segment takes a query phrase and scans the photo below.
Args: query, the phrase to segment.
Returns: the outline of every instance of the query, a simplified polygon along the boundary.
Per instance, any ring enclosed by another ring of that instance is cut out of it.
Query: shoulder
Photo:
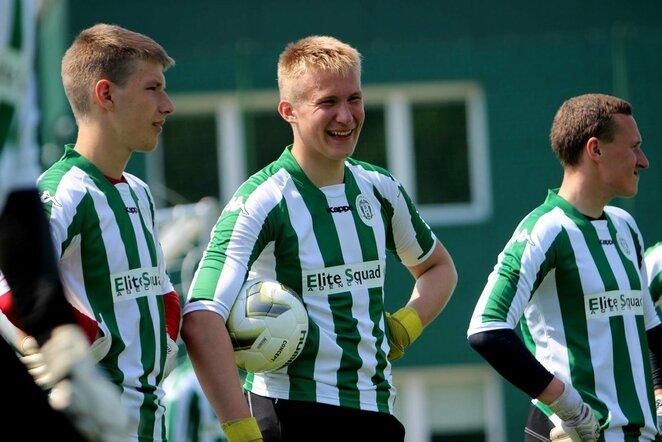
[[[351,158],[347,158],[346,163],[347,167],[355,174],[368,178],[375,179],[383,179],[392,181],[396,181],[392,175],[386,168],[379,166],[363,161],[358,160]]]
[[[639,237],[641,234],[635,219],[629,212],[621,208],[613,206],[606,206],[604,210],[606,214],[612,221],[617,227],[627,225],[629,229],[633,230]]]

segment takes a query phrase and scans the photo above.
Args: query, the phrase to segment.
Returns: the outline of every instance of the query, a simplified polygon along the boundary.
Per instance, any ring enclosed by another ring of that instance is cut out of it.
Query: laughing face
[[[300,81],[299,86],[301,98],[291,104],[291,112],[286,119],[294,125],[294,144],[293,151],[299,150],[319,164],[332,163],[341,163],[354,152],[365,117],[359,73],[351,73],[345,76],[334,73],[309,71]]]

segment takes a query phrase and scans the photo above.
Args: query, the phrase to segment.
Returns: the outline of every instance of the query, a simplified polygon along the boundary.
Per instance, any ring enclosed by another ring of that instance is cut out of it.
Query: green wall
[[[363,84],[422,81],[471,80],[481,83],[486,95],[492,179],[493,216],[486,223],[440,228],[436,232],[453,256],[459,272],[459,285],[448,307],[427,330],[401,363],[413,365],[457,364],[482,362],[466,343],[466,329],[473,306],[498,255],[520,218],[545,199],[547,188],[560,185],[561,169],[549,148],[548,133],[554,112],[565,99],[581,93],[598,92],[619,95],[631,101],[652,169],[643,173],[637,199],[615,202],[634,213],[649,245],[662,239],[660,224],[662,189],[658,168],[662,163],[662,126],[657,106],[662,99],[659,75],[662,71],[662,3],[656,0],[630,2],[563,0],[552,2],[509,1],[495,2],[348,0],[321,3],[292,1],[266,2],[116,0],[112,2],[69,0],[69,26],[61,36],[68,43],[80,29],[100,21],[119,24],[149,35],[159,41],[178,62],[167,76],[169,92],[276,88],[276,58],[287,42],[312,34],[331,34],[356,46],[364,56]],[[395,308],[405,302],[413,282],[400,267],[389,262],[389,308]],[[526,409],[526,397],[511,388],[506,388],[509,435],[519,438]],[[131,164],[140,172],[140,162]]]

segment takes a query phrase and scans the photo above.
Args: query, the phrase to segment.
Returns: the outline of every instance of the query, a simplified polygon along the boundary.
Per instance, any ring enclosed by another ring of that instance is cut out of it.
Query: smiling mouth
[[[328,133],[333,136],[344,137],[351,135],[353,132],[353,130],[339,131],[335,131],[329,130]]]

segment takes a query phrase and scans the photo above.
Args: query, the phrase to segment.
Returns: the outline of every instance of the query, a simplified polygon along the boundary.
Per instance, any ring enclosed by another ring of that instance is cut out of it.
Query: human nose
[[[348,124],[352,122],[354,118],[353,114],[352,107],[349,103],[344,103],[339,106],[339,108],[336,116],[336,120],[341,123]]]
[[[639,149],[638,152],[638,157],[637,166],[642,169],[647,169],[649,166],[649,162],[646,156],[643,151],[644,150]]]
[[[167,115],[172,113],[175,111],[175,107],[168,94],[164,92],[163,98],[161,106],[161,112]]]

